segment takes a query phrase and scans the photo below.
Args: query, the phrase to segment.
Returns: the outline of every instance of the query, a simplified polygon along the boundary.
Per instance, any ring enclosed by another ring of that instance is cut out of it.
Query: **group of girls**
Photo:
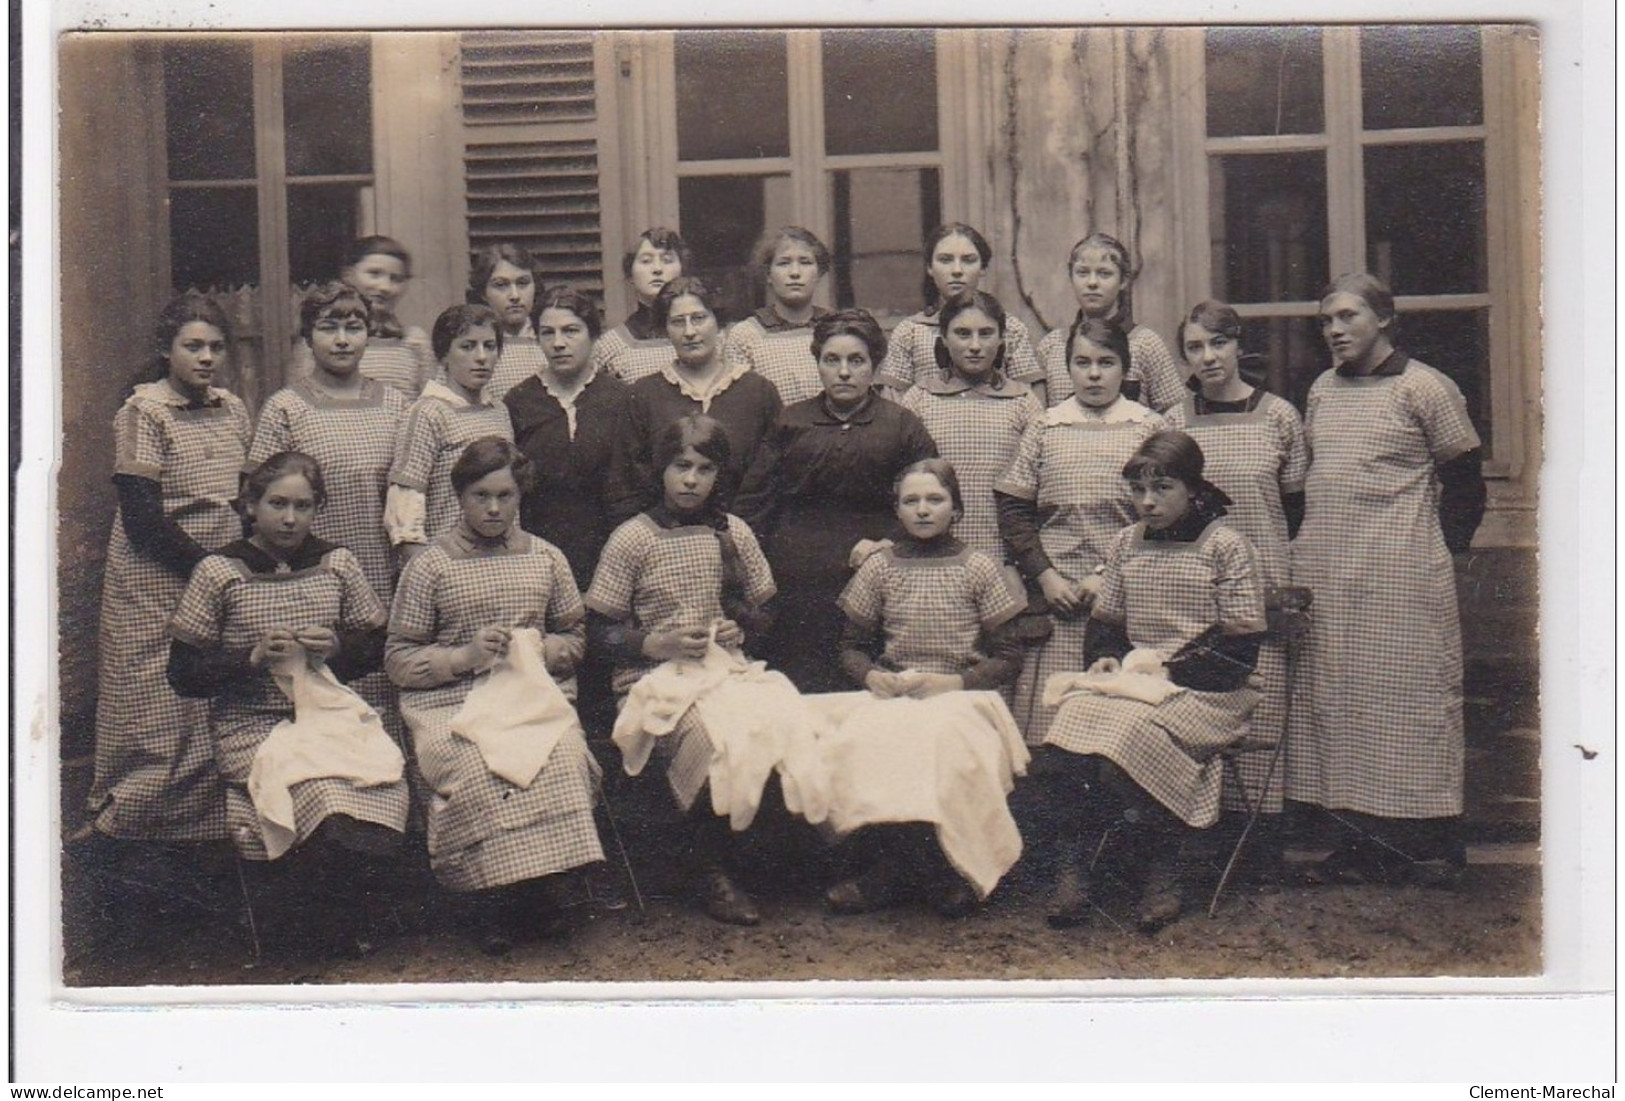
[[[558,877],[604,859],[593,816],[600,769],[584,733],[611,727],[633,773],[653,748],[685,819],[698,899],[718,921],[754,925],[760,914],[736,876],[735,843],[771,781],[789,806],[836,836],[867,831],[869,866],[827,892],[833,910],[860,913],[924,891],[945,915],[970,912],[1023,849],[1006,800],[1027,768],[1058,856],[1049,922],[1063,928],[1088,917],[1095,840],[1120,828],[1142,840],[1140,926],[1156,930],[1180,913],[1176,850],[1188,830],[1213,825],[1224,801],[1221,752],[1248,734],[1288,741],[1266,805],[1291,798],[1339,812],[1355,831],[1315,874],[1341,883],[1405,874],[1446,882],[1462,864],[1460,650],[1448,551],[1465,549],[1483,509],[1477,438],[1453,383],[1395,349],[1393,295],[1370,275],[1340,277],[1321,298],[1321,322],[1335,364],[1311,388],[1308,419],[1240,374],[1242,319],[1223,303],[1201,302],[1179,326],[1182,372],[1157,334],[1132,321],[1130,255],[1105,233],[1080,239],[1066,261],[1079,313],[1038,343],[979,285],[993,254],[977,230],[954,222],[926,239],[927,309],[886,334],[868,312],[813,304],[831,254],[799,226],[767,234],[755,254],[768,304],[729,330],[675,231],[648,229],[623,261],[637,309],[608,333],[594,301],[569,287],[546,288],[531,254],[505,243],[475,257],[466,303],[442,311],[427,335],[394,319],[411,258],[389,237],[357,241],[338,280],[306,295],[294,379],[251,419],[241,400],[217,385],[231,337],[218,308],[194,296],[175,300],[157,325],[161,378],[137,387],[114,422],[119,503],[104,589],[92,830],[113,839],[230,840],[249,862],[291,855],[320,870],[340,951],[365,946],[364,893],[419,815],[436,879],[462,896],[481,944],[493,953],[559,920]],[[1315,616],[1294,679],[1267,620],[1296,585],[1311,591]]]

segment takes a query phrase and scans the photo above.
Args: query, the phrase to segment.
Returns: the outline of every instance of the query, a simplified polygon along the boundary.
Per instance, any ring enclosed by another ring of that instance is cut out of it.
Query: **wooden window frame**
[[[1331,272],[1366,270],[1364,150],[1385,145],[1480,141],[1484,152],[1488,288],[1480,293],[1396,296],[1398,311],[1489,309],[1489,419],[1497,452],[1484,470],[1493,479],[1520,480],[1530,462],[1524,411],[1528,401],[1521,367],[1533,346],[1538,357],[1538,337],[1529,333],[1528,309],[1520,300],[1518,277],[1530,247],[1521,228],[1520,200],[1532,185],[1517,149],[1522,109],[1517,85],[1524,79],[1502,28],[1482,28],[1483,122],[1472,126],[1363,130],[1359,26],[1323,26],[1325,131],[1319,134],[1209,137],[1206,130],[1205,28],[1175,31],[1168,36],[1177,86],[1185,90],[1175,105],[1177,234],[1182,261],[1176,265],[1181,303],[1212,297],[1208,173],[1214,155],[1322,151],[1327,153],[1328,256]],[[1235,303],[1242,317],[1314,317],[1319,309],[1317,302]]]

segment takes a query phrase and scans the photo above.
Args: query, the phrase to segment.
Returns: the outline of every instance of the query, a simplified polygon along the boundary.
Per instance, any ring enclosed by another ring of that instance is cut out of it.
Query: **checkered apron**
[[[1026,607],[1026,595],[1007,582],[1007,574],[991,557],[968,548],[948,558],[900,558],[889,548],[868,557],[840,596],[839,605],[846,615],[860,624],[881,626],[885,636],[882,662],[891,669],[958,675],[985,657],[975,649],[980,635],[1010,620]]]
[[[497,436],[512,441],[514,436],[506,403],[456,405],[430,394],[417,400],[409,407],[396,442],[393,462],[388,475],[389,482],[425,492],[425,535],[431,541],[455,527],[460,516],[460,507],[450,479],[451,470],[467,445],[482,437]]]
[[[914,387],[903,396],[902,405],[920,417],[938,447],[940,455],[951,462],[958,474],[965,512],[954,528],[954,535],[969,546],[1003,563],[1006,554],[998,528],[993,485],[1006,471],[1029,424],[1043,419],[1040,403],[1025,386],[1007,386],[1001,394],[975,388],[948,394],[937,394],[924,387]]]
[[[249,455],[250,468],[282,450],[298,450],[314,458],[322,469],[327,498],[311,526],[312,535],[348,549],[356,558],[370,586],[383,603],[392,600],[395,578],[392,553],[382,519],[387,480],[397,432],[408,402],[395,388],[370,379],[355,398],[334,397],[302,379],[274,394],[263,406]],[[392,738],[402,741],[397,695],[384,672],[376,671],[349,684],[380,716]]]
[[[318,565],[294,572],[255,573],[240,559],[212,555],[197,567],[169,626],[172,637],[200,648],[252,649],[270,628],[320,626],[339,631],[355,631],[384,625],[385,612],[351,553],[340,546],[329,552]],[[209,725],[217,768],[225,782],[226,829],[241,857],[253,860],[268,860],[255,811],[246,786],[256,752],[279,722],[295,718],[294,706],[269,672],[260,672],[247,686],[233,688],[209,701]],[[304,841],[330,815],[339,814],[403,831],[410,805],[405,780],[390,785],[362,787],[340,777],[307,780],[293,786],[297,844]]]
[[[605,548],[585,599],[586,607],[615,620],[631,620],[639,629],[652,632],[709,624],[724,615],[721,603],[721,553],[716,531],[703,525],[664,529],[647,514],[641,514],[616,528]],[[708,779],[713,747],[697,714],[691,708],[671,734],[660,739],[656,751],[666,762],[668,783],[679,805],[686,811]],[[744,571],[745,601],[758,606],[777,592],[770,568],[749,526],[730,514],[728,523]],[[620,698],[659,663],[646,660],[615,667],[611,685]]]
[[[1282,493],[1301,491],[1310,461],[1301,419],[1291,404],[1266,392],[1256,409],[1242,413],[1197,413],[1191,396],[1169,412],[1169,426],[1188,432],[1200,444],[1205,456],[1204,476],[1233,499],[1224,522],[1247,536],[1255,550],[1261,576],[1266,588],[1290,583],[1287,528]],[[1254,739],[1275,741],[1285,736],[1287,673],[1285,644],[1272,638],[1261,646],[1257,668],[1261,697],[1250,721]],[[1270,769],[1267,754],[1252,754],[1239,759],[1238,766],[1247,791],[1259,791]],[[1264,793],[1265,813],[1281,812],[1285,770],[1276,768]],[[1239,809],[1245,805],[1227,784],[1225,795],[1226,809]]]
[[[362,374],[387,385],[404,394],[408,401],[416,400],[427,380],[436,376],[439,370],[427,336],[422,329],[412,327],[400,338],[370,337],[359,366]]]
[[[604,858],[593,820],[594,764],[580,732],[559,740],[541,773],[523,789],[491,773],[475,744],[451,734],[450,724],[479,678],[466,675],[431,689],[401,688],[401,710],[413,740],[419,770],[429,791],[427,816],[429,860],[439,882],[451,890],[480,890],[560,872]],[[563,553],[532,536],[522,550],[466,551],[449,539],[440,539],[411,561],[403,574],[390,619],[390,650],[423,646],[455,648],[466,644],[484,626],[534,627],[553,633],[579,626],[585,612]]]
[[[207,733],[207,707],[204,701],[180,698],[165,678],[170,645],[165,627],[186,582],[130,546],[120,516],[115,516],[106,565],[100,625],[95,767],[88,805],[99,830],[114,837],[159,840],[213,840],[226,836],[223,797]],[[139,386],[114,418],[115,471],[153,479],[161,485],[165,512],[204,548],[217,548],[241,536],[240,520],[232,507],[252,428],[246,407],[234,394],[214,389],[218,406],[190,410],[166,381]]]
[[[504,395],[516,385],[541,371],[547,365],[547,359],[536,336],[528,333],[520,336],[504,335],[502,351],[491,378],[485,388],[484,397],[493,404],[502,404]]]
[[[824,392],[816,361],[811,352],[811,325],[769,332],[753,316],[729,329],[727,347],[730,358],[743,360],[757,373],[775,385],[785,405],[815,396]]]
[[[658,374],[675,360],[675,351],[669,339],[663,336],[647,339],[639,339],[623,324],[605,334],[595,343],[592,355],[592,364],[606,369],[629,385],[646,376]]]
[[[1040,416],[1029,426],[1009,470],[994,486],[1001,492],[1035,502],[1041,510],[1055,509],[1040,531],[1040,541],[1056,570],[1074,582],[1091,575],[1120,531],[1134,521],[1136,514],[1121,470],[1142,442],[1162,426],[1162,419],[1146,409],[1143,420],[1050,425]],[[1028,745],[1040,745],[1054,718],[1055,711],[1042,703],[1043,685],[1051,673],[1076,670],[1082,662],[1086,614],[1068,618],[1051,616],[1052,636],[1028,652],[1016,687],[1014,711]]]
[[[939,331],[935,315],[918,314],[898,323],[888,339],[888,352],[878,374],[878,382],[903,391],[923,379],[934,377],[941,372],[934,353]],[[1005,329],[1004,372],[1007,378],[1023,382],[1042,382],[1045,376],[1034,349],[1029,331],[1019,318],[1007,316]]]
[[[1127,772],[1139,786],[1192,827],[1212,826],[1219,814],[1223,768],[1218,752],[1245,736],[1259,692],[1250,686],[1227,692],[1184,691],[1155,706],[1130,699],[1079,693],[1063,701],[1045,741],[1073,753],[1103,755]],[[1265,628],[1263,593],[1247,540],[1218,521],[1192,543],[1147,541],[1142,523],[1126,529],[1112,542],[1104,581],[1093,615],[1106,621],[1123,621],[1136,648],[1154,648],[1170,655],[1217,623],[1231,633],[1254,633]]]
[[[1440,372],[1412,360],[1400,375],[1354,378],[1327,371],[1311,387],[1305,428],[1311,453],[1305,521],[1291,549],[1293,580],[1314,591],[1312,626],[1297,669],[1287,751],[1286,797],[1324,806],[1395,818],[1426,818],[1461,814],[1463,793],[1462,660],[1454,572],[1439,526],[1435,466],[1481,445],[1457,387]]]
[[[1185,386],[1186,373],[1178,364],[1159,335],[1144,325],[1135,325],[1128,334],[1130,361],[1125,379],[1140,381],[1139,403],[1163,414],[1180,404],[1189,394]],[[1047,382],[1046,399],[1052,407],[1076,393],[1069,372],[1066,343],[1069,328],[1063,327],[1049,332],[1038,345],[1037,357],[1043,365]]]

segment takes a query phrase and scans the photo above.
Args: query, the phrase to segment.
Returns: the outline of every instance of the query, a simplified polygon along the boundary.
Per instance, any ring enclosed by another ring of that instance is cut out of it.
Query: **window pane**
[[[1479,125],[1483,120],[1482,62],[1480,30],[1469,26],[1412,26],[1365,27],[1361,32],[1361,60],[1364,127],[1371,129],[1410,127]]]
[[[922,30],[829,30],[821,33],[826,153],[836,155],[936,150],[938,146],[937,74],[934,32]]]
[[[212,41],[170,44],[163,48],[168,171],[171,180],[244,179],[255,176],[255,136],[253,124],[252,47],[246,42]]]
[[[789,156],[787,49],[783,33],[727,32],[681,32],[675,36],[678,154],[680,161]]]
[[[288,235],[291,283],[300,284],[328,280],[336,277],[342,264],[344,251],[349,243],[360,236],[358,211],[360,184],[334,184],[330,185],[291,185],[288,192]]]
[[[239,287],[259,282],[256,189],[250,187],[171,190],[170,215],[172,278],[175,290]]]
[[[1312,299],[1329,278],[1326,162],[1323,152],[1282,154],[1217,156],[1210,159],[1210,209],[1212,220],[1212,283],[1215,295],[1230,302],[1273,302]]]
[[[1316,319],[1305,317],[1256,317],[1244,319],[1242,341],[1243,354],[1242,369],[1247,380],[1293,403],[1301,412],[1305,409],[1308,389],[1318,374],[1329,366],[1330,358]]]
[[[370,51],[365,44],[328,43],[290,51],[284,59],[284,112],[288,173],[293,176],[356,174],[372,174]]]
[[[922,243],[926,234],[941,221],[940,182],[936,168],[922,169],[868,169],[830,172],[831,206],[834,216],[834,289],[837,306],[862,306],[879,315],[907,316],[922,307]]]
[[[1491,384],[1489,322],[1489,309],[1404,312],[1399,319],[1394,342],[1410,355],[1449,376],[1462,391],[1471,419],[1484,445],[1486,458],[1492,457],[1490,404]]]
[[[762,277],[750,267],[751,248],[766,229],[793,222],[790,179],[788,175],[685,178],[679,181],[680,232],[693,251],[695,273],[720,292],[727,321],[739,320],[766,301]]]
[[[1488,291],[1487,226],[1483,145],[1479,141],[1436,145],[1370,147],[1365,152],[1368,266],[1401,294],[1470,293]]]
[[[1324,129],[1322,46],[1320,30],[1313,28],[1251,27],[1212,29],[1206,33],[1207,134],[1214,136],[1321,133]]]

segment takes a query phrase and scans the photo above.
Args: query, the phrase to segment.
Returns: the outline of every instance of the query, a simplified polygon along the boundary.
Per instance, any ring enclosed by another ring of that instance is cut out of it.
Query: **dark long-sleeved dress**
[[[836,658],[845,618],[836,602],[852,575],[848,557],[855,542],[891,537],[895,524],[893,483],[898,473],[913,461],[937,456],[937,447],[918,416],[875,395],[845,419],[839,418],[823,394],[787,406],[747,477],[734,509],[763,536],[764,547],[780,590],[779,613],[762,651],[771,666],[784,672],[802,692],[840,691],[848,687]]]
[[[607,500],[609,475],[618,437],[626,421],[630,389],[606,370],[594,369],[594,373],[569,406],[550,393],[542,378],[534,373],[510,389],[503,399],[510,413],[516,446],[531,460],[532,484],[521,502],[521,527],[557,546],[569,562],[579,589],[589,586],[600,554],[611,530]]]

